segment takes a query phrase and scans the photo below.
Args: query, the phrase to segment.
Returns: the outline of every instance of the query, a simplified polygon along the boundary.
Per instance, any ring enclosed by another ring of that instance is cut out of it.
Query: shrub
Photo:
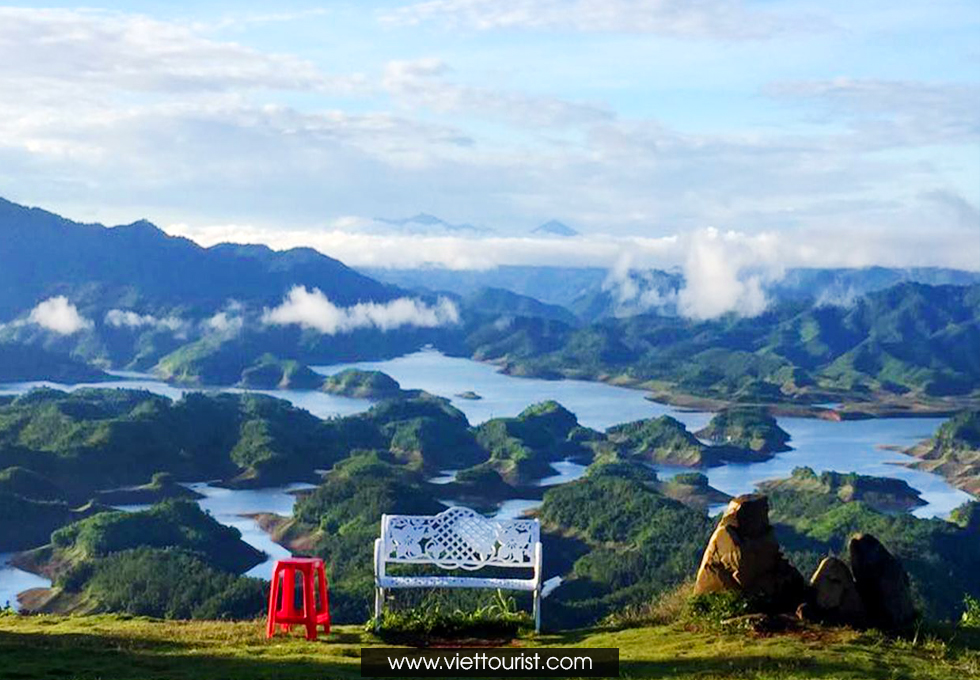
[[[528,612],[518,610],[514,598],[506,596],[499,589],[490,601],[469,611],[458,608],[446,609],[438,598],[426,598],[421,605],[405,609],[388,609],[383,613],[381,621],[381,636],[385,638],[400,638],[404,637],[419,638],[495,638],[516,636],[521,630],[531,628],[534,624]],[[373,630],[376,621],[373,617],[366,625],[367,630]]]
[[[964,598],[964,603],[965,609],[962,615],[960,623],[962,627],[976,628],[980,628],[980,600],[967,594]]]
[[[753,608],[749,600],[741,593],[730,591],[728,592],[699,594],[692,596],[688,602],[688,614],[691,618],[714,624],[719,624],[725,620],[751,613]]]

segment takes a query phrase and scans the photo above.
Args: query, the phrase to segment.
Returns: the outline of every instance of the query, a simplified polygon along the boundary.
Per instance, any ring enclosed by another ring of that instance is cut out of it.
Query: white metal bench
[[[532,592],[535,630],[540,631],[540,619],[542,576],[542,552],[539,521],[534,519],[498,520],[484,517],[467,508],[453,507],[434,516],[382,515],[381,537],[375,540],[374,563],[376,592],[375,611],[376,626],[380,625],[386,589],[423,588],[487,588]],[[532,570],[532,578],[489,578],[450,576],[390,576],[386,574],[386,564],[434,565],[443,569],[472,571],[487,567],[521,568]]]

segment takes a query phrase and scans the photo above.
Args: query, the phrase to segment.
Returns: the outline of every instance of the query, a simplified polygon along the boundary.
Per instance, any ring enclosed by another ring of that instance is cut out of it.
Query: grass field
[[[383,643],[356,626],[337,627],[329,637],[307,643],[296,629],[291,636],[265,640],[262,622],[181,622],[107,616],[72,617],[0,615],[0,678],[11,680],[24,678],[181,679],[194,680],[272,678],[358,678],[360,648]],[[980,678],[980,631],[949,630],[938,635],[921,634],[917,640],[891,640],[875,633],[860,633],[845,629],[809,629],[801,632],[768,636],[750,633],[686,629],[675,625],[615,630],[587,630],[516,640],[515,645],[619,647],[621,678],[757,678],[952,679]]]

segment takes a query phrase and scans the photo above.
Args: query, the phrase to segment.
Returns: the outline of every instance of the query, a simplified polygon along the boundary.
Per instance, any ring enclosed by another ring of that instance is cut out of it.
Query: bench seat
[[[385,588],[475,588],[498,589],[533,592],[539,583],[534,579],[489,578],[442,576],[385,576],[377,579],[379,586]]]

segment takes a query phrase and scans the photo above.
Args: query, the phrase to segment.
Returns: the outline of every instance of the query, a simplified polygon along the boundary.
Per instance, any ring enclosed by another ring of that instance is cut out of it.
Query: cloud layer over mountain
[[[29,314],[27,322],[35,324],[53,332],[63,335],[71,335],[81,330],[92,326],[92,321],[82,316],[75,305],[69,302],[65,296],[56,296],[40,302]]]
[[[401,298],[385,303],[361,303],[348,307],[337,307],[318,289],[309,290],[301,285],[291,289],[280,306],[265,310],[262,319],[264,323],[275,325],[287,325],[294,324],[330,335],[371,328],[387,331],[407,326],[430,328],[459,323],[459,313],[454,303],[446,298],[440,298],[433,307],[413,298]]]

